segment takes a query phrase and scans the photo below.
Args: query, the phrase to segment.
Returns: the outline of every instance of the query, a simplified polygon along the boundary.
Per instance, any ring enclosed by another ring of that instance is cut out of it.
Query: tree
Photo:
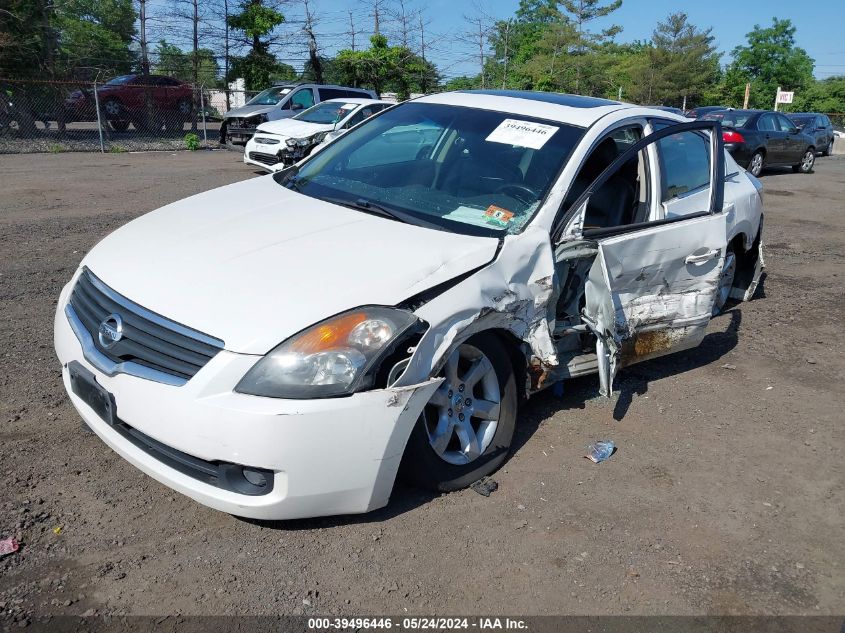
[[[732,51],[733,61],[726,72],[723,82],[727,80],[734,81],[746,78],[751,84],[751,94],[750,103],[752,107],[771,108],[775,100],[776,91],[779,85],[785,90],[794,90],[799,92],[813,83],[813,74],[814,62],[804,49],[795,46],[795,37],[796,29],[788,19],[782,20],[773,17],[772,26],[763,28],[758,25],[747,35],[747,45],[737,47]],[[723,85],[718,92],[725,95],[735,95],[740,89],[744,92],[744,81],[741,87],[731,85]]]
[[[833,76],[819,81],[815,81],[805,89],[795,95],[795,101],[788,110],[792,111],[809,111],[833,113],[845,113],[845,76]]]
[[[369,49],[355,51],[348,49],[339,51],[335,59],[340,75],[344,83],[369,87],[380,93],[386,90],[395,90],[401,100],[407,99],[411,91],[421,89],[422,85],[437,85],[438,81],[436,70],[433,65],[403,46],[389,46],[387,38],[383,35],[373,35],[370,39],[371,45]]]
[[[589,64],[589,54],[597,46],[613,38],[622,30],[620,26],[613,25],[599,32],[590,31],[587,26],[595,20],[604,17],[617,10],[622,4],[622,0],[614,0],[608,4],[604,5],[599,4],[599,0],[560,0],[560,4],[565,11],[564,15],[574,27],[576,36],[572,62],[575,72],[574,92],[590,94],[601,82],[596,80]]]
[[[252,90],[264,89],[274,79],[289,79],[289,66],[280,63],[269,51],[269,42],[267,38],[277,26],[285,21],[284,15],[273,8],[265,5],[263,0],[244,0],[240,5],[241,12],[229,16],[228,21],[230,27],[243,33],[246,43],[251,47],[246,56],[235,59],[230,70],[231,77],[244,77],[247,89]]]
[[[57,0],[54,5],[53,25],[58,33],[58,43],[56,62],[58,72],[72,71],[80,67],[98,68],[112,73],[125,73],[130,71],[135,63],[136,57],[131,48],[135,34],[135,23],[137,15],[131,0]]]
[[[170,44],[162,39],[156,47],[155,52],[156,63],[153,70],[159,74],[169,75],[188,82],[194,81],[193,53],[186,52],[174,45]],[[219,69],[216,57],[210,49],[202,48],[197,50],[197,83],[208,86],[216,85]]]
[[[50,26],[52,17],[52,5],[46,0],[39,1],[25,0],[4,0],[0,13],[0,76],[19,78],[43,75],[44,71],[49,71],[52,59],[55,40],[55,34]]]

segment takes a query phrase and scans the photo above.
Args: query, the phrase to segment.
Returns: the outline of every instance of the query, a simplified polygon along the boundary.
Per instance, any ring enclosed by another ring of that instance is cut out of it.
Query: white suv
[[[54,340],[69,397],[85,421],[110,447],[155,479],[209,506],[237,515],[268,519],[365,512],[387,504],[399,467],[413,483],[451,491],[494,471],[507,458],[518,419],[517,402],[558,381],[598,372],[601,393],[610,394],[617,367],[698,345],[710,320],[730,298],[750,299],[761,275],[762,209],[759,184],[725,154],[718,122],[686,121],[668,112],[591,98],[541,93],[479,91],[438,94],[398,105],[366,121],[289,170],[200,194],[140,217],[110,235],[89,252],[58,300]]]

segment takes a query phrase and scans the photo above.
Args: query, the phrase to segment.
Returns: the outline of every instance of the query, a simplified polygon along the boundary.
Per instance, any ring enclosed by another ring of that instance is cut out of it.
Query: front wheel
[[[792,167],[794,172],[807,174],[811,172],[813,168],[815,159],[815,150],[812,148],[808,148],[804,154],[800,163]]]
[[[502,343],[492,333],[483,333],[471,337],[450,354],[443,371],[445,379],[424,409],[411,434],[402,462],[402,475],[410,482],[421,487],[444,492],[460,489],[495,471],[507,459],[514,432],[518,403],[516,381],[510,359]]]

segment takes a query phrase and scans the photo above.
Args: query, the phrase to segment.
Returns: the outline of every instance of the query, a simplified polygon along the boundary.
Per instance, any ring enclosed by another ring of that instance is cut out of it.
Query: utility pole
[[[506,21],[505,34],[504,61],[502,89],[506,89],[507,80],[508,64],[508,56],[509,52],[508,47],[509,34],[509,30],[511,22],[510,18]]]
[[[354,52],[356,49],[356,33],[353,16],[351,8],[348,12],[350,28],[351,44],[351,50]]]
[[[228,0],[223,0],[224,16],[224,81],[227,112],[231,107],[230,99],[229,76],[230,52],[230,33],[228,20],[229,16],[228,5]]]
[[[422,62],[426,68],[423,72],[420,84],[421,89],[424,94],[428,92],[427,79],[428,75],[427,70],[427,65],[425,43],[425,24],[422,15],[420,11],[419,16],[421,55]]]
[[[146,34],[146,0],[139,0],[139,14],[140,36],[141,60],[141,72],[144,76],[149,75],[150,70]]]

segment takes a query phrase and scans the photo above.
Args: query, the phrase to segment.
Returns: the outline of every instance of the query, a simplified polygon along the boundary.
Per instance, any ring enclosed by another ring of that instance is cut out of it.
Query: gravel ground
[[[488,498],[470,490],[434,497],[398,485],[388,508],[366,515],[269,524],[241,520],[201,506],[144,476],[84,430],[64,393],[51,341],[56,296],[88,248],[132,217],[188,195],[255,175],[229,151],[110,155],[82,154],[0,156],[0,324],[0,438],[3,487],[0,497],[0,537],[15,536],[24,544],[19,552],[0,559],[0,623],[21,623],[45,614],[491,614],[842,614],[845,603],[843,384],[845,364],[841,342],[845,304],[845,159],[820,159],[812,176],[780,172],[764,175],[768,274],[757,298],[714,319],[701,348],[631,367],[620,375],[621,394],[611,401],[598,398],[595,377],[570,381],[562,398],[546,392],[531,400],[520,414],[515,454],[494,477],[500,487]],[[610,460],[597,466],[582,457],[589,440],[612,438],[620,448]]]

